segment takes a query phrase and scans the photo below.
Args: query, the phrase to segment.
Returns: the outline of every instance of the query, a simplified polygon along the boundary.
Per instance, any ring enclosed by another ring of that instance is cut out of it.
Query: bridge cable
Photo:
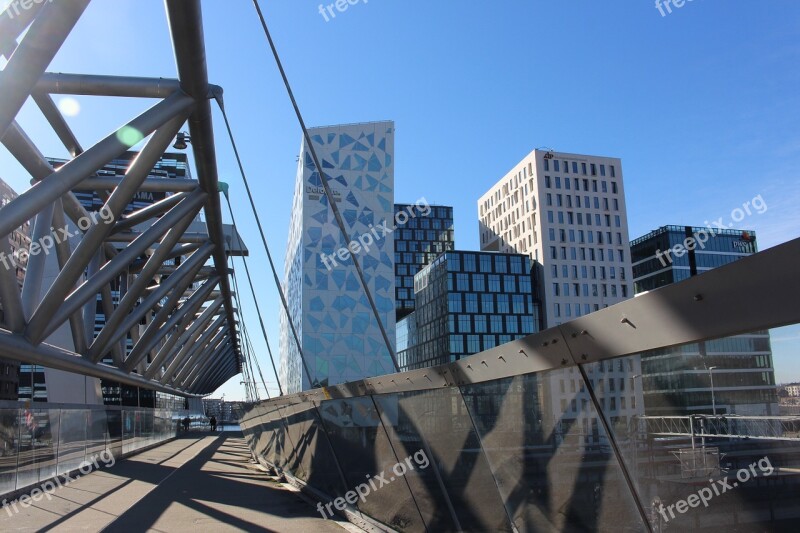
[[[312,386],[320,386],[306,363],[301,343],[290,312],[287,300],[278,275],[255,204],[244,169],[225,108],[221,96],[217,95],[216,100],[221,111],[247,194],[251,208],[255,218],[260,235],[268,260],[287,320],[297,347],[298,352]],[[255,304],[258,311],[258,303],[251,281],[251,288]],[[233,213],[226,190],[225,193],[232,219]],[[262,329],[266,341],[266,333],[262,322]],[[275,374],[280,386],[280,381],[276,369]],[[243,255],[242,257],[247,271],[247,264]],[[281,395],[284,395],[281,388]],[[250,278],[248,270],[248,279]]]
[[[238,280],[235,274],[233,255],[229,255],[230,261],[230,271],[233,283],[234,295],[241,320],[243,341],[242,346],[242,350],[245,364],[243,366],[245,377],[245,385],[248,396],[253,397],[258,401],[258,394],[253,395],[251,381],[255,383],[255,376],[253,370],[252,363],[253,353],[245,342],[244,317],[243,309],[239,295],[239,287]],[[251,377],[248,378],[248,372]]]
[[[275,359],[271,348],[258,301],[247,262],[246,257],[242,255],[242,260],[255,306],[263,336],[265,341],[270,359],[277,382],[280,395],[284,394],[275,362]],[[241,239],[238,233],[235,217],[227,190],[223,190],[224,195],[227,203],[237,240],[241,247]],[[305,361],[301,356],[304,365],[310,380],[311,375]],[[272,263],[271,258],[269,263]],[[280,286],[277,288],[280,290]]]
[[[343,237],[348,244],[351,240],[347,228],[336,203],[309,133],[301,113],[284,68],[259,4],[258,0],[252,0],[277,66],[279,70],[299,123],[303,131],[305,141],[321,180],[327,199]],[[360,264],[356,257],[352,256],[353,263],[365,294],[367,298],[396,371],[400,371],[395,353],[384,326]]]

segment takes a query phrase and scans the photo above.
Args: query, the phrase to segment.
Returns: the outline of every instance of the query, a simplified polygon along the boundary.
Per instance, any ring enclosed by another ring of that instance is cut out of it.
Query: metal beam
[[[209,356],[217,351],[223,346],[228,345],[230,340],[225,337],[230,334],[228,326],[223,323],[227,317],[223,314],[208,328],[204,332],[196,344],[182,354],[177,355],[161,378],[162,382],[167,383],[172,382],[179,385],[186,379],[183,379],[196,368],[202,367]],[[178,376],[173,377],[176,371]]]
[[[179,243],[186,244],[201,244],[210,241],[210,235],[206,233],[192,232],[187,232],[182,235],[178,241]],[[120,232],[122,233],[112,234],[106,238],[106,242],[118,242],[123,243],[135,241],[142,234],[135,232]]]
[[[173,314],[188,288],[194,280],[197,272],[213,251],[214,247],[210,242],[206,246],[197,251],[181,266],[185,268],[185,272],[176,273],[167,279],[168,283],[176,279],[176,287],[163,306],[155,315],[143,333],[139,341],[134,346],[125,364],[125,369],[130,369],[147,355],[167,333],[173,327],[186,315],[179,311]],[[170,320],[165,326],[168,319]]]
[[[138,189],[139,191],[156,192],[190,192],[198,187],[198,182],[192,179],[174,178],[151,178],[144,181]],[[120,185],[120,179],[112,177],[91,177],[84,180],[72,189],[82,191],[111,190]]]
[[[165,215],[114,258],[103,266],[97,274],[88,279],[64,301],[57,301],[46,296],[30,321],[26,329],[26,335],[34,344],[38,344],[63,322],[73,311],[99,292],[102,286],[109,283],[132,261],[147,250],[152,243],[188,214],[193,212],[205,199],[206,194],[198,190]]]
[[[118,132],[126,128],[130,131],[137,131],[144,137],[178,116],[182,116],[194,106],[194,100],[181,93],[176,93],[146,111],[119,130],[111,134],[60,168],[56,172],[45,178],[36,186],[24,192],[3,208],[0,214],[0,235],[6,234],[49,204],[70,190],[79,183],[127,150],[129,146],[123,143],[118,136]]]
[[[100,361],[111,345],[112,348],[119,340],[124,339],[127,333],[135,329],[142,319],[148,317],[150,313],[158,302],[167,296],[172,291],[172,296],[182,297],[186,288],[187,284],[191,282],[197,269],[205,261],[209,254],[208,249],[194,253],[201,255],[194,256],[194,262],[186,261],[187,271],[178,276],[171,276],[150,293],[131,313],[122,315],[122,321],[114,327],[108,329],[104,327],[101,333],[90,348],[88,355],[95,362]],[[126,362],[122,368],[127,371],[131,371],[135,365]]]
[[[177,79],[121,76],[116,76],[44,72],[37,83],[34,90],[53,94],[145,98],[162,99],[182,89],[180,83]],[[210,85],[208,98],[212,97],[222,90],[219,86]]]
[[[15,121],[2,138],[2,142],[11,153],[33,178],[38,182],[55,173],[54,169],[41,153],[32,141],[19,126]],[[64,212],[75,223],[90,216],[73,193],[71,191],[61,196]],[[112,245],[108,244],[103,246],[107,257],[112,257],[117,254]]]
[[[95,217],[96,221],[86,232],[67,263],[60,273],[43,300],[41,305],[44,314],[51,314],[67,296],[76,282],[82,275],[91,256],[101,245],[112,230],[114,221],[120,216],[135,194],[139,186],[146,178],[185,121],[186,113],[180,113],[155,132],[139,155],[132,163],[120,185],[112,193],[102,209],[100,217]]]
[[[185,386],[186,390],[197,390],[202,388],[209,381],[216,378],[217,375],[227,370],[229,366],[233,366],[230,361],[221,365],[208,365],[200,369],[189,378]],[[215,359],[222,360],[233,353],[233,349],[228,345],[222,350],[218,351],[215,355]]]
[[[219,316],[211,326],[205,330],[203,334],[197,342],[195,346],[193,346],[180,357],[176,356],[172,363],[168,367],[161,379],[163,383],[173,382],[179,385],[183,382],[187,374],[196,366],[201,366],[212,352],[213,353],[218,346],[226,343],[225,335],[230,334],[230,329],[222,323],[226,320],[225,314]],[[177,375],[173,380],[173,376],[177,370]]]
[[[69,319],[74,348],[77,353],[84,353],[87,346],[87,339],[86,330],[83,313],[79,310],[71,315]],[[55,246],[57,259],[60,268],[63,268],[72,254],[71,246],[68,239],[58,239]],[[59,200],[55,203],[53,215],[53,226],[57,228],[62,228],[66,227],[66,223],[62,201]]]
[[[55,103],[49,95],[45,93],[34,93],[32,96],[37,105],[61,141],[67,149],[73,158],[77,156],[84,151],[79,142],[59,110]]]
[[[146,222],[163,214],[171,209],[186,197],[189,193],[180,193],[171,195],[148,206],[123,216],[116,222],[111,234],[129,229],[135,226]]]
[[[234,325],[235,321],[225,249],[218,185],[217,166],[211,108],[208,98],[210,91],[208,79],[204,38],[202,12],[199,0],[166,0],[167,17],[172,36],[179,79],[183,90],[198,102],[189,120],[189,130],[191,135],[196,168],[201,187],[209,194],[205,212],[210,239],[217,245],[214,255],[215,266],[222,276],[220,284],[220,288],[225,299],[225,305],[234,348],[239,347]]]
[[[0,138],[4,134],[31,93],[36,83],[52,60],[89,3],[89,0],[73,0],[69,2],[49,2],[41,9],[24,38],[10,57],[0,77]],[[0,231],[1,236],[9,231]]]
[[[23,310],[26,320],[31,317],[40,299],[46,260],[49,256],[49,247],[42,246],[42,240],[51,233],[53,219],[54,203],[51,203],[35,216],[32,231],[30,252],[37,250],[41,253],[30,253],[24,279],[22,293]]]
[[[32,5],[27,9],[20,9],[11,4],[7,6],[6,10],[0,13],[0,55],[4,55],[7,59],[11,56],[17,46],[16,40],[19,36],[30,24],[38,14],[43,7],[43,3]]]
[[[3,357],[29,364],[37,365],[118,382],[129,385],[142,387],[181,396],[194,396],[176,388],[164,385],[156,381],[150,381],[136,375],[129,374],[108,365],[91,363],[75,353],[49,344],[43,343],[35,347],[31,346],[25,338],[19,335],[15,335],[7,330],[0,328],[0,349],[2,349]]]
[[[121,299],[114,313],[110,316],[106,316],[106,324],[101,332],[89,348],[89,356],[95,360],[107,350],[113,334],[118,328],[140,297],[144,290],[152,281],[158,270],[166,259],[167,255],[183,232],[192,223],[192,217],[186,216],[171,228],[163,238],[160,245],[149,259],[135,281],[129,284],[127,292]]]
[[[210,322],[216,315],[219,308],[223,302],[222,298],[217,298],[214,302],[203,310],[199,316],[195,317],[188,329],[182,330],[179,326],[177,331],[172,335],[159,351],[146,371],[145,376],[152,379],[166,361],[172,359],[173,356],[182,358],[184,351],[188,351],[196,343],[197,339],[208,326]],[[189,312],[193,314],[198,310],[195,306],[189,305]],[[176,351],[172,349],[180,346]],[[183,319],[181,323],[186,322]]]

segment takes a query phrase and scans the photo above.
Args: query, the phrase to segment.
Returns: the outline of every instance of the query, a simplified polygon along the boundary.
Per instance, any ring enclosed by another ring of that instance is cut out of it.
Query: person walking
[[[217,421],[216,417],[212,415],[210,419],[210,423],[211,429],[212,432],[216,432],[217,428]]]

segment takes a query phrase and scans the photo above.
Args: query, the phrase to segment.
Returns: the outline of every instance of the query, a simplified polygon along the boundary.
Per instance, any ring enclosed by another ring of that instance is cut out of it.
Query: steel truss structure
[[[25,362],[176,394],[208,394],[242,370],[242,358],[227,264],[228,255],[247,252],[233,249],[222,222],[210,98],[222,99],[222,89],[208,83],[200,0],[166,0],[166,9],[177,65],[178,79],[143,78],[51,73],[44,72],[86,8],[90,0],[35,3],[30,9],[0,15],[0,51],[8,60],[0,76],[0,141],[32,176],[35,185],[0,210],[0,251],[10,255],[7,234],[32,219],[32,243],[73,222],[83,233],[74,249],[66,239],[55,244],[59,272],[50,286],[44,284],[45,262],[49,254],[31,254],[24,284],[20,291],[14,270],[0,267],[0,298],[5,316],[0,335],[0,354]],[[149,98],[156,104],[90,148],[83,149],[50,96],[56,94]],[[27,99],[32,98],[73,158],[55,170],[15,119]],[[161,179],[148,176],[187,121],[193,147],[197,179]],[[147,142],[122,179],[96,177],[96,172],[131,148],[126,132]],[[123,213],[137,191],[169,192],[166,198],[138,211]],[[94,191],[104,202],[101,219],[83,209],[74,191]],[[74,352],[46,343],[48,337],[68,321]],[[112,298],[112,284],[127,276],[127,290],[116,303]],[[105,325],[95,337],[95,318],[98,296],[105,316]],[[205,217],[204,232],[193,223],[201,211]],[[166,267],[166,260],[183,257],[178,266]],[[133,349],[126,350],[127,338],[133,339]],[[78,222],[92,217],[92,225]],[[113,365],[101,361],[111,358]]]

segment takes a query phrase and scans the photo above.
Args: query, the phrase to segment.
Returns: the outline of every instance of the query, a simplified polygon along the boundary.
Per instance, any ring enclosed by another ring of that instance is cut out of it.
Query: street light
[[[176,140],[173,146],[174,149],[183,150],[187,150],[187,143],[191,143],[191,139],[188,133],[184,132],[179,132],[176,137]]]
[[[714,388],[713,377],[713,370],[717,369],[717,366],[708,367],[708,371],[710,380],[711,395],[712,401],[712,414],[716,417],[716,408]]]

